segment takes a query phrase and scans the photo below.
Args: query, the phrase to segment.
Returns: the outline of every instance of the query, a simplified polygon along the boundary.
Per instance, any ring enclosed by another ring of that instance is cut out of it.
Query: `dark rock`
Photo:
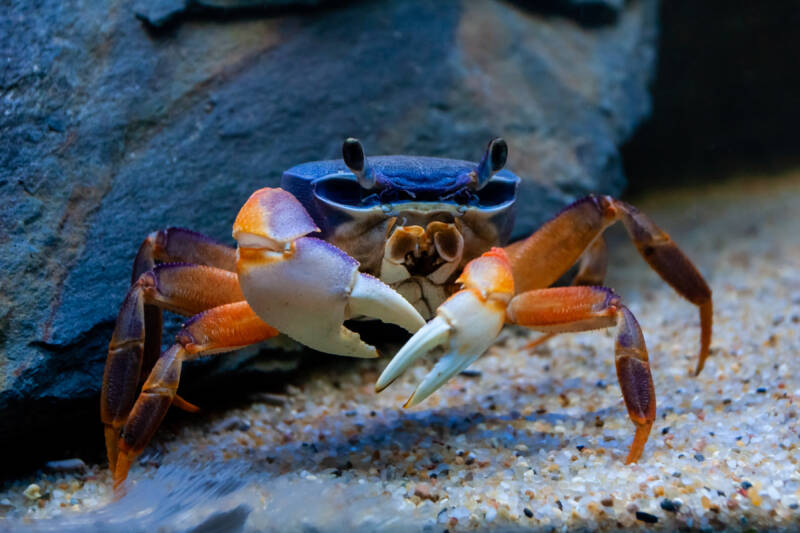
[[[227,243],[237,209],[255,188],[277,185],[282,171],[298,162],[337,157],[344,137],[357,134],[371,153],[407,153],[477,160],[491,136],[502,134],[510,144],[508,167],[523,177],[516,235],[526,234],[568,202],[589,192],[619,194],[624,184],[618,149],[649,110],[647,88],[654,57],[656,1],[627,2],[601,30],[585,26],[569,17],[538,13],[534,4],[407,1],[339,3],[309,12],[246,12],[247,17],[186,19],[167,31],[151,33],[137,20],[128,2],[12,1],[0,15],[5,62],[0,72],[0,265],[0,434],[16,436],[0,444],[0,451],[14,457],[52,456],[54,441],[66,451],[82,439],[103,446],[98,432],[97,401],[107,346],[116,313],[128,287],[132,260],[141,241],[151,231],[173,225],[189,227]],[[256,367],[257,349],[232,357],[209,358],[203,373],[188,367],[181,387],[218,371]],[[171,339],[179,320],[168,322],[164,341]],[[33,438],[44,431],[58,438]]]
[[[635,515],[638,520],[647,523],[658,523],[658,517],[654,515],[641,511],[636,511]]]
[[[681,506],[681,501],[666,499],[665,497],[660,503],[660,508],[668,512],[677,513]]]

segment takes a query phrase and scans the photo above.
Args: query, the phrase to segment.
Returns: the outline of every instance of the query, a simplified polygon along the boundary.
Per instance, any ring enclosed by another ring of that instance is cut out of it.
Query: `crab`
[[[107,452],[116,488],[126,479],[132,461],[142,452],[155,433],[170,406],[196,412],[197,408],[177,394],[183,361],[246,347],[282,333],[310,348],[335,355],[370,358],[379,356],[376,350],[343,324],[347,319],[375,319],[398,325],[413,334],[380,375],[375,390],[383,390],[419,357],[437,348],[444,354],[418,385],[406,405],[418,404],[483,354],[507,322],[545,333],[540,342],[556,334],[616,326],[615,363],[622,396],[636,431],[625,463],[640,459],[656,415],[656,399],[645,341],[635,317],[613,290],[602,286],[608,260],[603,230],[620,220],[643,258],[673,289],[699,309],[701,333],[696,375],[708,357],[712,328],[712,294],[703,277],[670,237],[635,207],[609,196],[588,196],[568,206],[528,237],[510,244],[519,177],[504,168],[509,149],[501,138],[492,139],[479,163],[439,158],[404,156],[366,157],[361,142],[351,138],[343,142],[342,159],[301,164],[284,172],[280,188],[263,188],[253,193],[240,210],[232,227],[236,249],[186,229],[170,228],[148,234],[135,258],[131,285],[119,311],[104,371],[101,402]],[[167,350],[160,352],[163,309],[190,317]],[[571,285],[552,287],[576,262],[579,266]]]

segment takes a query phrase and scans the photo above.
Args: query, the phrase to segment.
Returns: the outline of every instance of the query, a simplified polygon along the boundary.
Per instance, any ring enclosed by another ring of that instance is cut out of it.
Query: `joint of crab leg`
[[[701,372],[709,355],[713,321],[712,291],[703,277],[691,261],[672,240],[667,233],[660,229],[648,216],[629,204],[606,196],[601,199],[608,206],[612,207],[625,226],[638,251],[648,264],[679,294],[698,307],[701,327],[701,339],[695,375]]]
[[[410,406],[421,402],[451,378],[475,361],[494,341],[504,324],[506,303],[513,293],[513,280],[510,267],[503,251],[495,248],[470,262],[459,280],[465,287],[452,296],[437,309],[437,316],[415,334],[401,349],[388,365],[377,381],[376,390],[380,391],[393,381],[416,360],[435,348],[442,345],[445,354],[418,386],[405,405]]]
[[[480,162],[477,167],[473,172],[474,178],[471,186],[476,190],[482,189],[489,181],[494,174],[503,168],[507,159],[508,149],[506,142],[501,138],[496,138],[491,140]]]

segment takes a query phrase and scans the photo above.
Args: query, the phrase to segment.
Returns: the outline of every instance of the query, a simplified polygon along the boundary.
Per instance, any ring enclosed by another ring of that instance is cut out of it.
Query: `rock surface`
[[[140,21],[142,5],[49,0],[38,3],[15,1],[0,14],[4,67],[0,72],[0,350],[0,435],[16,435],[0,443],[0,452],[54,460],[85,431],[97,433],[96,402],[108,337],[129,280],[131,262],[146,233],[170,225],[189,227],[229,243],[232,218],[253,188],[277,184],[282,170],[299,162],[337,156],[343,137],[360,136],[370,153],[407,153],[477,159],[490,136],[502,134],[510,144],[509,167],[524,177],[517,234],[526,233],[564,203],[590,191],[620,193],[624,182],[617,149],[650,109],[646,87],[653,66],[656,1],[598,2],[606,15],[595,21],[569,16],[574,11],[550,9],[551,2],[456,2],[398,1],[343,3],[303,12],[244,10],[240,16],[185,16],[160,31]],[[32,437],[44,430],[60,439],[61,448]],[[169,8],[166,2],[144,4],[148,9]]]

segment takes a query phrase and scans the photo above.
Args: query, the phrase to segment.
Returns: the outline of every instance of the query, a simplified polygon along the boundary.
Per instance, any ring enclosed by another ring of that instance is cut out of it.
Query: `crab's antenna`
[[[494,174],[503,168],[506,162],[508,151],[507,143],[502,138],[498,137],[491,140],[480,162],[474,172],[474,180],[470,186],[476,190],[480,190],[486,185]]]
[[[345,140],[342,147],[342,153],[344,162],[356,177],[360,186],[364,189],[368,190],[374,188],[377,182],[377,176],[373,169],[368,165],[365,155],[363,147],[359,140],[351,137]]]

